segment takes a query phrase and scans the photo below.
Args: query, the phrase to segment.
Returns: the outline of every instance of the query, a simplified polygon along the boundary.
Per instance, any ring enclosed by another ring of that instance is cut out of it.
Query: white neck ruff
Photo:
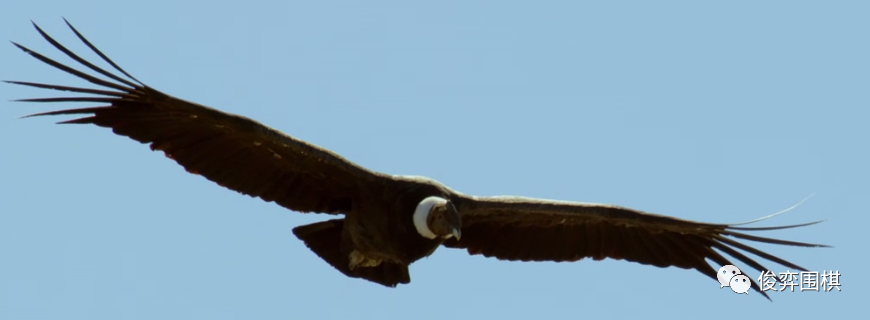
[[[448,200],[435,196],[431,196],[422,200],[417,206],[413,215],[413,222],[416,229],[420,235],[429,239],[433,239],[437,237],[428,226],[427,221],[432,208],[436,205],[446,204]]]

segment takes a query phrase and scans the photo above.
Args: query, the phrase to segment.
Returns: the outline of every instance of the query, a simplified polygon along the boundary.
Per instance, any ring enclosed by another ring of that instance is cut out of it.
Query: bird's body
[[[133,81],[119,77],[77,56],[36,27],[49,43],[86,67],[113,80],[109,81],[68,67],[20,45],[14,44],[32,56],[52,66],[110,90],[81,88],[30,82],[6,81],[20,85],[88,94],[92,96],[26,99],[33,102],[94,102],[100,106],[40,113],[35,115],[84,114],[88,116],[60,123],[91,124],[112,129],[114,133],[148,144],[191,172],[232,190],[280,205],[295,212],[332,214],[337,218],[293,228],[293,233],[321,258],[349,277],[361,278],[390,287],[410,282],[408,266],[442,247],[466,249],[468,253],[505,260],[528,261],[577,261],[583,259],[622,259],[648,265],[694,269],[716,280],[716,270],[707,263],[707,258],[721,265],[733,264],[715,250],[723,252],[759,271],[769,270],[737,250],[742,250],[798,270],[806,270],[794,264],[734,240],[739,239],[785,245],[815,247],[819,245],[765,238],[738,232],[783,229],[813,224],[755,228],[689,221],[612,205],[514,197],[477,197],[458,192],[434,180],[422,177],[392,175],[368,170],[330,151],[292,137],[252,120],[170,96],[141,83],[115,64],[70,25],[77,36],[105,61]]]
[[[451,194],[441,185],[433,181],[409,179],[397,179],[398,183],[389,183],[362,191],[363,199],[353,202],[359,206],[354,206],[345,216],[342,233],[343,245],[348,254],[355,250],[360,254],[372,260],[399,264],[406,267],[412,263],[433,253],[444,242],[443,238],[429,239],[421,236],[416,229],[412,217],[418,204],[424,199],[431,196],[447,197]]]

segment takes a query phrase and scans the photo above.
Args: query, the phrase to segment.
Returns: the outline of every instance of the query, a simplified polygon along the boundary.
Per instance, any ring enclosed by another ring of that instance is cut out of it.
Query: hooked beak
[[[453,228],[452,232],[452,236],[456,238],[457,241],[460,240],[461,236],[461,230],[458,228]]]

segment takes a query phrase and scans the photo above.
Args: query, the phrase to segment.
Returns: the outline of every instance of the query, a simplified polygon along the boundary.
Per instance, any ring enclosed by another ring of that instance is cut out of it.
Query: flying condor
[[[739,227],[735,224],[716,224],[691,221],[605,204],[567,202],[517,197],[481,197],[463,194],[431,179],[393,175],[368,170],[331,151],[284,134],[248,118],[224,112],[168,95],[144,84],[119,67],[67,22],[74,34],[97,55],[127,78],[116,75],[85,60],[53,39],[34,23],[34,27],[51,45],[87,68],[110,79],[106,80],[69,67],[14,42],[17,47],[40,61],[104,88],[95,89],[19,81],[5,81],[11,84],[88,94],[84,96],[16,100],[35,102],[91,102],[98,106],[39,113],[26,116],[65,115],[83,114],[87,116],[58,123],[67,124],[95,124],[159,150],[190,172],[204,177],[226,188],[279,205],[293,211],[337,215],[334,219],[296,227],[292,231],[314,253],[346,276],[363,279],[390,287],[410,283],[409,264],[432,254],[440,246],[465,249],[468,253],[512,261],[546,261],[567,262],[585,259],[622,259],[646,265],[694,269],[716,280],[718,266],[733,264],[716,249],[759,271],[770,270],[739,251],[744,251],[794,269],[804,268],[735,240],[739,239],[790,246],[825,247],[821,245],[759,237],[744,232],[800,227],[820,222],[774,227]],[[753,279],[753,289],[767,296]],[[717,269],[706,263],[706,258],[716,263]]]

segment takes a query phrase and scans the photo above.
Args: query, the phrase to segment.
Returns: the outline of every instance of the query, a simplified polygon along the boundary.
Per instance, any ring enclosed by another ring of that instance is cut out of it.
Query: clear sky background
[[[701,4],[697,1],[442,1],[414,5],[409,1],[149,1],[4,1],[0,6],[0,35],[76,66],[39,36],[28,20],[33,19],[55,38],[89,59],[95,58],[62,23],[65,16],[96,45],[137,78],[172,95],[250,117],[289,134],[333,150],[362,165],[382,172],[430,176],[462,192],[479,195],[514,195],[615,204],[688,219],[724,223],[747,221],[782,210],[815,193],[803,206],[757,226],[783,225],[826,219],[825,223],[800,229],[762,232],[763,236],[834,245],[830,249],[757,246],[812,270],[840,270],[842,292],[771,292],[772,304],[755,292],[740,296],[696,271],[654,267],[614,260],[565,263],[503,262],[445,248],[411,266],[412,283],[392,289],[342,275],[313,254],[291,232],[292,227],[327,219],[325,215],[304,215],[230,191],[192,174],[148,147],[95,126],[54,125],[70,117],[18,119],[30,113],[88,105],[11,103],[12,99],[65,95],[61,93],[0,84],[0,319],[466,319],[595,318],[742,319],[749,318],[807,319],[863,313],[867,297],[868,162],[869,3],[865,1],[730,1],[726,4]],[[0,48],[0,78],[85,86],[91,85],[50,67],[7,44]],[[765,260],[764,264],[781,273],[787,268]]]

